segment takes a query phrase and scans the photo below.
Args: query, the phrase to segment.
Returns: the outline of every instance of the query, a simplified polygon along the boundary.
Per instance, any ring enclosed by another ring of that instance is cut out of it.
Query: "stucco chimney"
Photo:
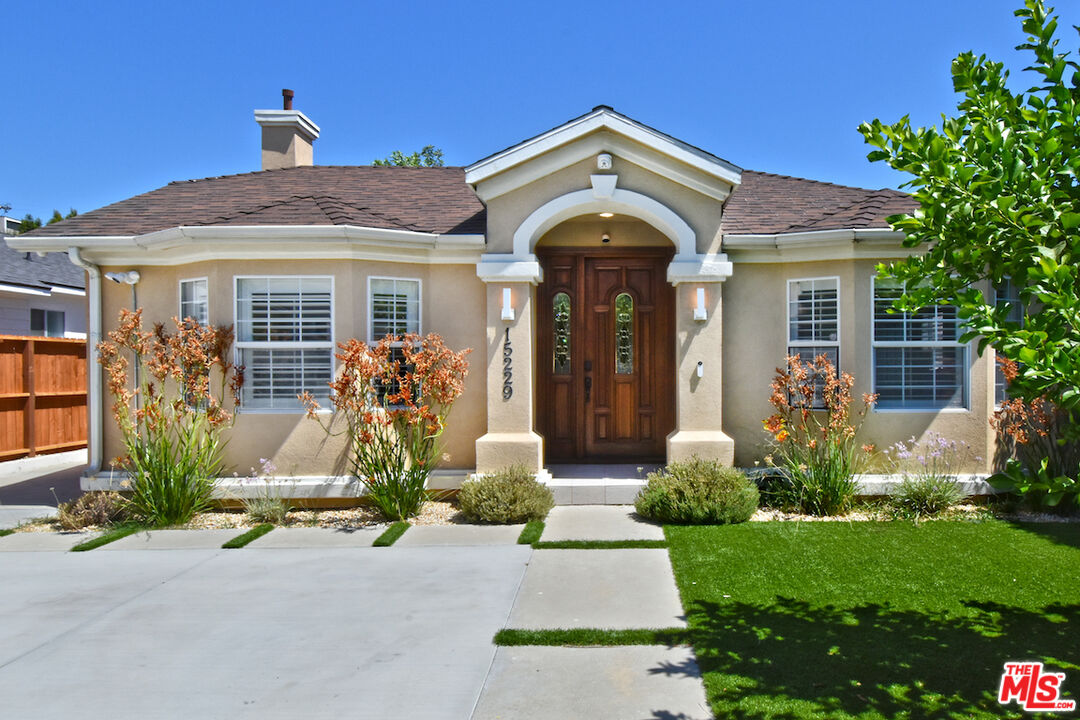
[[[283,89],[283,110],[255,110],[255,120],[262,128],[262,170],[307,166],[313,165],[313,141],[319,137],[320,128],[301,112],[292,109],[293,90]]]

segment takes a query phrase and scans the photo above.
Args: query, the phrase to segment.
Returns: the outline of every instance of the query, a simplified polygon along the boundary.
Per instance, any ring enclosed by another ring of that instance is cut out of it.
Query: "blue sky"
[[[258,170],[260,132],[251,115],[254,108],[279,108],[281,87],[295,89],[297,106],[323,129],[314,151],[316,164],[366,164],[397,149],[412,151],[428,143],[443,148],[447,164],[465,165],[603,104],[749,169],[789,174],[866,187],[895,187],[905,178],[881,164],[869,164],[857,123],[877,117],[890,122],[907,113],[921,125],[955,109],[948,64],[958,52],[973,48],[1019,71],[1027,57],[1011,49],[1023,39],[1012,12],[1021,0],[845,0],[670,2],[323,2],[55,2],[40,0],[8,5],[3,53],[5,103],[0,198],[18,218],[29,212],[47,218],[53,208],[89,210],[178,180]],[[1078,48],[1079,4],[1058,0],[1064,50]]]

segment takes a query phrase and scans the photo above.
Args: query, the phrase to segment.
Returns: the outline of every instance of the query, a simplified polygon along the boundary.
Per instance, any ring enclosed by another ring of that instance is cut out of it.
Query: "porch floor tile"
[[[462,546],[507,545],[515,544],[524,526],[519,525],[494,525],[488,526],[466,525],[432,526],[411,526],[393,546]]]
[[[591,628],[620,629],[684,627],[685,621],[667,552],[663,549],[557,550],[535,550],[506,627],[525,629]]]
[[[711,717],[697,665],[692,651],[687,647],[629,646],[602,648],[526,647],[499,647],[472,720],[503,718],[682,718],[692,720]]]
[[[546,521],[542,541],[582,540],[587,541],[630,540],[664,540],[664,535],[661,527],[638,517],[631,506],[621,505],[576,505],[554,507]]]

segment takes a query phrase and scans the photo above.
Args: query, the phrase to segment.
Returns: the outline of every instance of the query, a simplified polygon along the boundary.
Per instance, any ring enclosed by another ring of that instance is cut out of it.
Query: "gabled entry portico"
[[[732,462],[733,446],[721,423],[721,288],[732,267],[719,249],[723,201],[739,181],[739,169],[723,161],[604,108],[466,168],[466,179],[488,207],[487,249],[476,272],[487,285],[487,362],[488,432],[477,441],[477,470],[484,473],[517,462],[538,469],[553,461],[663,461],[699,455]],[[601,217],[641,223],[656,239],[632,248],[602,235],[563,247],[544,238],[562,225]],[[562,346],[568,328],[571,351]]]

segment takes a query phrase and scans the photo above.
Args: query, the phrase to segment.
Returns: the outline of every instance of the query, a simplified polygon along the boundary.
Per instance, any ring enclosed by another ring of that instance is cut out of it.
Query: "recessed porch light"
[[[610,218],[614,216],[614,213],[610,212],[601,212],[603,213],[599,213],[599,216],[603,218]]]

